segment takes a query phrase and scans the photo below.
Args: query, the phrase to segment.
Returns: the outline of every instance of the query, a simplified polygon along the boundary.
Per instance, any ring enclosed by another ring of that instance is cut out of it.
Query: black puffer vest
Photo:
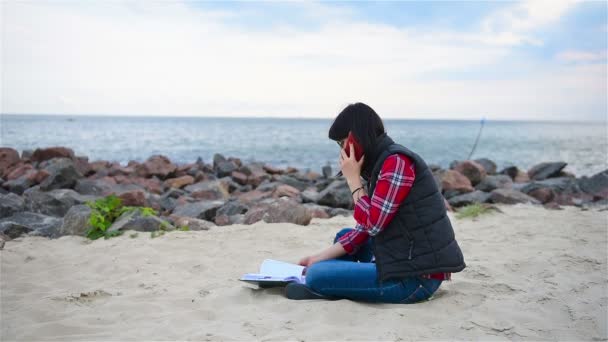
[[[371,173],[371,177],[367,185],[368,194],[373,194],[378,175],[385,159],[390,155],[396,153],[401,153],[411,158],[415,165],[415,179],[409,194],[401,204],[395,216],[386,228],[378,234],[372,237],[372,245],[380,286],[382,281],[393,278],[398,279],[425,274],[445,272],[459,272],[466,267],[461,250],[456,240],[452,226],[447,214],[444,199],[439,190],[431,171],[420,156],[403,146],[395,143],[385,132],[379,139],[374,155],[375,159]]]

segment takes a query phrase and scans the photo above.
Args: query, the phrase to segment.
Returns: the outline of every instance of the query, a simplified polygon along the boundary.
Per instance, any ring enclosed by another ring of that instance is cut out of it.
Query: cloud
[[[584,62],[588,63],[593,62],[606,62],[607,54],[606,50],[602,51],[576,51],[573,50],[569,51],[565,51],[560,53],[555,57],[559,60],[567,62]]]
[[[281,116],[331,117],[349,102],[366,101],[387,117],[474,118],[484,115],[489,118],[560,118],[592,109],[596,116],[606,98],[597,92],[605,88],[606,72],[597,74],[573,65],[512,64],[512,45],[525,43],[535,28],[555,21],[565,10],[551,10],[551,14],[540,14],[538,8],[530,5],[509,6],[505,11],[494,13],[481,23],[486,29],[480,33],[415,29],[352,20],[349,9],[316,3],[294,3],[297,13],[317,19],[321,25],[310,28],[284,24],[252,30],[229,24],[232,20],[245,20],[250,11],[195,9],[190,3],[170,2],[126,3],[111,2],[91,3],[12,2],[4,5],[2,69],[3,112],[32,113],[185,115],[242,116],[252,115]],[[504,70],[512,67],[529,70],[525,77],[513,76],[480,80],[468,79],[466,75],[477,70]],[[465,75],[458,80],[427,76],[455,72]],[[529,14],[521,16],[521,7]]]

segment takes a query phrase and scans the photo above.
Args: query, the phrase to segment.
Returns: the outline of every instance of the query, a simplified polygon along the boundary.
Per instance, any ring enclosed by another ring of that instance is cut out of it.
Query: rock
[[[18,152],[14,149],[6,147],[0,147],[0,176],[4,176],[6,171],[11,167],[21,161]]]
[[[244,224],[249,225],[262,220],[266,214],[269,207],[265,206],[259,206],[257,207],[251,208],[245,215],[244,220]]]
[[[169,158],[163,155],[154,155],[149,158],[143,163],[136,166],[135,171],[138,176],[145,178],[156,176],[161,179],[165,179],[171,177],[177,169],[176,165],[171,162]]]
[[[319,199],[317,202],[318,204],[325,205],[332,207],[338,207],[348,209],[352,206],[352,196],[349,188],[345,180],[335,180],[325,189],[319,193]]]
[[[220,181],[216,180],[211,180],[209,181],[205,181],[186,186],[185,190],[190,193],[192,197],[201,200],[205,199],[208,200],[216,200],[229,198],[230,194],[225,184]]]
[[[6,170],[5,177],[7,181],[18,179],[27,174],[31,172],[29,171],[35,170],[34,166],[30,164],[16,164]]]
[[[63,219],[63,223],[59,230],[58,235],[62,236],[65,235],[75,235],[86,236],[86,231],[93,227],[90,224],[90,218],[92,210],[89,206],[85,205],[75,205],[69,209],[67,213]]]
[[[236,182],[231,179],[233,178],[228,177],[224,177],[216,180],[221,183],[221,185],[223,189],[227,189],[228,193],[232,193],[238,190],[244,188]]]
[[[300,180],[290,175],[281,175],[277,177],[276,176],[276,181],[280,182],[281,183],[289,185],[299,190],[299,191],[303,191],[310,186],[310,182]]]
[[[302,200],[304,203],[311,202],[315,203],[319,201],[320,197],[320,193],[314,188],[310,188],[305,190],[301,193]]]
[[[307,208],[297,202],[287,198],[280,198],[270,203],[270,204],[266,213],[263,217],[263,220],[268,223],[293,223],[299,225],[308,225],[312,219],[312,215]]]
[[[50,174],[47,170],[41,169],[43,170],[38,170],[36,174],[34,175],[33,182],[35,184],[39,184],[44,182],[50,175]]]
[[[456,196],[452,197],[448,200],[449,205],[455,207],[460,207],[476,203],[483,203],[487,202],[491,195],[488,193],[482,191],[476,190],[476,191]]]
[[[265,181],[270,179],[271,177],[264,169],[263,165],[256,163],[250,163],[239,168],[239,171],[247,175],[247,184],[254,186],[252,187],[257,187]]]
[[[530,180],[528,175],[526,172],[519,170],[516,176],[514,177],[513,181],[516,183],[524,183],[529,181]]]
[[[39,148],[34,151],[30,159],[36,162],[40,162],[48,160],[55,158],[63,158],[72,159],[75,157],[74,152],[72,149],[64,147],[51,147],[47,148]]]
[[[116,195],[121,199],[123,205],[128,206],[135,206],[142,207],[146,206],[146,195],[144,191],[138,189],[134,190],[125,191],[120,193]]]
[[[434,173],[438,171],[442,170],[441,166],[437,164],[428,164],[429,169]]]
[[[297,189],[289,185],[283,184],[277,187],[273,192],[272,196],[276,198],[283,197],[283,196],[288,197],[295,200],[299,202],[301,201],[300,195],[300,191]]]
[[[11,240],[11,238],[9,236],[2,233],[0,233],[0,249],[1,251],[4,247],[5,246],[5,242]]]
[[[578,184],[581,190],[586,193],[594,197],[594,200],[603,199],[608,199],[608,170],[605,170],[590,177],[585,176],[578,180]]]
[[[111,183],[103,179],[78,179],[74,187],[74,190],[83,195],[105,196],[111,193],[115,182]]]
[[[74,165],[77,171],[82,175],[86,177],[94,173],[94,170],[93,170],[88,162],[88,157],[84,156],[76,156],[73,160]]]
[[[330,165],[327,165],[322,167],[322,171],[323,177],[327,178],[331,178],[333,176],[332,169]]]
[[[554,200],[556,196],[555,192],[552,189],[548,188],[537,188],[528,192],[527,195],[528,195],[538,200],[540,203],[545,204]]]
[[[440,169],[433,173],[433,175],[434,179],[440,193],[443,193],[443,187],[441,178],[441,174],[446,171]]]
[[[248,176],[245,174],[241,172],[237,171],[234,171],[231,173],[231,177],[234,181],[235,182],[241,185],[245,185],[247,184]]]
[[[251,191],[239,194],[236,195],[236,197],[240,202],[247,203],[254,203],[268,198],[271,197],[272,193],[270,192],[264,192],[256,189],[256,190]]]
[[[30,149],[24,149],[23,151],[22,149],[21,158],[22,160],[26,160],[30,161],[33,155],[34,151]]]
[[[531,180],[542,180],[553,177],[558,176],[562,169],[568,164],[564,162],[545,162],[536,165],[529,170],[528,171],[528,175]]]
[[[500,174],[507,175],[512,179],[516,179],[515,178],[518,174],[520,170],[515,166],[507,166],[509,167],[505,167],[502,171],[501,169]]]
[[[202,201],[184,204],[176,207],[173,212],[174,215],[181,216],[197,218],[206,220],[210,221],[214,221],[218,209],[223,206],[225,202],[220,200],[214,201]]]
[[[488,175],[492,175],[496,174],[497,169],[497,165],[491,160],[486,158],[479,158],[481,159],[476,159],[475,162],[481,165],[484,169]]]
[[[21,195],[28,189],[34,185],[33,178],[28,176],[29,175],[25,175],[19,178],[7,181],[2,184],[3,187],[7,189],[11,192],[16,194]]]
[[[208,221],[194,218],[190,217],[183,217],[175,215],[171,215],[169,218],[173,221],[174,225],[179,229],[182,227],[187,226],[190,231],[199,231],[208,230],[217,226],[212,222]]]
[[[484,167],[480,164],[474,161],[468,160],[457,163],[453,168],[453,169],[468,178],[473,186],[479,184],[487,175]]]
[[[283,185],[281,183],[274,181],[268,181],[268,180],[261,183],[257,188],[256,186],[256,190],[261,191],[268,191],[273,192],[279,185]]]
[[[469,179],[457,171],[453,170],[447,170],[439,173],[439,179],[440,177],[442,187],[444,192],[452,190],[456,191],[460,193],[464,193],[473,192],[474,189]]]
[[[512,204],[521,203],[526,203],[539,204],[540,202],[534,198],[527,195],[519,191],[512,189],[495,189],[490,193],[489,202],[494,203]]]
[[[563,210],[563,208],[558,204],[554,202],[552,202],[544,204],[544,208],[552,210]]]
[[[454,212],[454,209],[453,208],[449,203],[445,197],[444,198],[444,202],[446,210],[450,212]]]
[[[58,232],[64,219],[31,212],[20,212],[6,218],[0,219],[0,232],[5,234],[14,239],[15,238],[24,233],[53,238],[58,236]]]
[[[266,163],[263,167],[263,169],[266,173],[271,174],[283,174],[284,172],[284,170],[275,167],[267,164]]]
[[[188,185],[190,185],[194,183],[194,178],[191,176],[187,175],[179,177],[168,179],[164,182],[165,186],[169,188],[182,188]]]
[[[58,217],[63,217],[73,205],[84,204],[88,201],[92,201],[97,198],[94,196],[82,195],[70,189],[58,189],[46,192],[40,190],[39,185],[24,192],[24,197],[26,210],[36,213]]]
[[[237,170],[238,167],[235,162],[231,161],[224,161],[219,163],[215,169],[215,171],[218,177],[223,177],[230,176],[232,172]]]
[[[134,210],[125,212],[109,227],[107,231],[110,232],[121,230],[122,231],[131,230],[149,232],[160,230],[175,230],[176,228],[168,222],[154,215],[144,215],[141,209],[139,208]]]
[[[351,210],[346,209],[342,208],[332,208],[329,212],[330,217],[339,216],[344,216],[349,217],[353,216],[353,211]]]
[[[57,158],[50,161],[48,165],[44,169],[50,174],[40,185],[41,190],[46,191],[57,189],[69,189],[74,187],[77,180],[83,178],[82,174],[78,172],[72,160],[67,158]]]
[[[489,175],[483,179],[480,183],[475,186],[475,189],[486,192],[490,192],[495,189],[500,188],[511,188],[513,184],[512,179],[507,175]]]
[[[243,214],[247,212],[249,208],[249,207],[235,200],[230,200],[217,209],[216,215],[223,215],[230,216],[238,214]]]
[[[25,202],[23,198],[13,193],[9,193],[5,195],[0,194],[0,218],[8,217],[14,214],[25,210]]]
[[[307,203],[303,204],[303,206],[308,209],[313,219],[314,218],[324,218],[322,219],[330,218],[328,211],[332,209],[331,207],[324,206],[313,203]]]

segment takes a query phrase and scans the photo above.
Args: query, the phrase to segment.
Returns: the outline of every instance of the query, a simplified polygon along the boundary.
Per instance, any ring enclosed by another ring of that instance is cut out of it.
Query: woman
[[[413,303],[430,298],[443,281],[451,279],[451,273],[463,270],[466,265],[447,214],[443,197],[428,166],[420,156],[401,145],[395,143],[386,133],[381,119],[372,108],[362,103],[356,103],[348,106],[337,116],[329,131],[329,138],[338,142],[340,146],[340,168],[353,195],[355,227],[342,229],[335,236],[333,245],[318,253],[301,259],[298,264],[306,267],[306,285],[292,283],[285,288],[286,296],[291,299],[347,299],[372,302],[401,303]],[[363,148],[364,156],[357,162],[352,145],[348,157],[342,148],[350,130]],[[366,186],[362,186],[361,177],[367,182]]]

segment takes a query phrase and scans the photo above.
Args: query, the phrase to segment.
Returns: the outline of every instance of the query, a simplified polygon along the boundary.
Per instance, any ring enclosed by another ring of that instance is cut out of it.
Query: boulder
[[[352,210],[350,210],[342,208],[332,208],[329,212],[330,217],[339,216],[351,217],[354,214]]]
[[[12,238],[15,238],[24,233],[52,238],[60,236],[58,233],[64,219],[31,212],[20,212],[6,218],[0,219],[0,232],[5,234]]]
[[[280,174],[284,173],[284,170],[281,169],[267,164],[266,163],[263,167],[264,171],[269,174]]]
[[[291,199],[285,198],[279,198],[267,204],[262,204],[257,208],[263,208],[262,220],[268,223],[293,223],[299,225],[308,225],[312,218],[311,212],[303,205]],[[248,221],[246,217],[245,221]]]
[[[464,193],[473,192],[474,189],[469,179],[457,171],[453,170],[446,170],[438,174],[441,181],[441,186],[444,192],[450,191],[451,190],[456,191],[459,193]]]
[[[190,217],[183,217],[175,215],[172,215],[168,218],[172,220],[174,226],[175,226],[179,229],[185,226],[191,231],[198,231],[209,230],[217,225],[212,222],[208,221],[194,218]]]
[[[320,193],[314,188],[309,188],[301,192],[302,202],[306,203],[310,202],[315,203],[319,201],[320,197]]]
[[[26,210],[31,212],[58,217],[63,217],[73,205],[84,204],[88,201],[94,201],[97,197],[94,196],[82,195],[70,189],[58,189],[46,192],[40,190],[39,185],[24,192],[24,198]]]
[[[320,205],[313,203],[307,203],[303,204],[303,206],[308,209],[313,219],[314,218],[324,218],[322,219],[330,218],[329,211],[333,208],[329,207]]]
[[[562,162],[545,162],[536,165],[529,170],[528,171],[528,175],[531,180],[543,180],[549,178],[558,176],[562,170],[568,163]]]
[[[230,193],[227,187],[223,182],[216,180],[211,180],[209,181],[205,181],[186,186],[184,189],[193,197],[200,200],[216,200],[225,199],[229,197]]]
[[[18,153],[15,149],[7,147],[0,147],[0,176],[4,176],[6,171],[11,167],[21,161]]]
[[[277,187],[273,192],[272,196],[276,198],[283,197],[288,197],[295,200],[299,202],[301,202],[300,194],[299,190],[289,185],[283,184]]]
[[[32,173],[28,174],[16,179],[5,181],[2,185],[3,188],[8,189],[8,191],[16,194],[21,195],[28,189],[32,187],[34,184],[33,178],[34,180],[35,171]]]
[[[146,206],[146,193],[142,190],[139,189],[135,190],[130,190],[122,192],[116,195],[121,199],[123,205],[128,206],[135,206],[142,207]]]
[[[154,155],[149,157],[145,162],[136,166],[135,171],[138,176],[145,178],[156,176],[161,179],[165,179],[171,177],[177,169],[176,165],[171,162],[169,158],[163,155]]]
[[[83,195],[105,196],[111,193],[114,185],[117,183],[113,182],[110,182],[105,179],[85,179],[78,179],[74,187],[75,191]]]
[[[522,203],[526,203],[539,204],[540,202],[534,198],[527,195],[519,191],[512,189],[495,189],[490,193],[489,202],[494,203],[511,204]]]
[[[137,231],[150,232],[160,230],[175,230],[175,227],[169,222],[154,215],[144,215],[140,208],[123,213],[108,229],[107,232],[133,230]]]
[[[475,189],[486,192],[490,192],[495,189],[502,188],[511,188],[513,184],[512,179],[507,175],[489,175],[483,179],[480,183],[475,186]]]
[[[476,190],[476,191],[456,196],[452,197],[448,200],[449,205],[455,207],[460,207],[476,203],[484,203],[488,201],[491,195],[488,193],[482,191]]]
[[[486,158],[479,158],[481,159],[476,159],[475,162],[481,165],[484,169],[488,175],[492,175],[496,174],[497,169],[497,165],[491,160]]]
[[[221,207],[217,209],[216,215],[223,215],[230,216],[238,214],[243,214],[247,212],[249,208],[249,207],[240,202],[236,200],[230,200],[222,205]]]
[[[347,184],[345,180],[334,180],[329,186],[319,193],[319,198],[316,204],[326,205],[332,207],[338,207],[348,209],[352,206],[353,201],[350,189]]]
[[[72,159],[75,157],[74,152],[72,149],[64,147],[50,147],[46,148],[39,148],[34,151],[30,159],[36,162],[40,162],[48,160],[55,158],[63,158]]]
[[[67,213],[63,219],[63,223],[58,232],[58,235],[62,236],[65,235],[76,235],[85,236],[87,231],[92,227],[90,224],[90,218],[92,210],[89,206],[85,205],[75,205],[69,209]]]
[[[241,202],[248,204],[252,204],[257,202],[268,198],[272,196],[272,192],[265,191],[261,191],[256,189],[256,190],[236,194],[236,198]]]
[[[20,196],[13,193],[9,193],[5,195],[0,193],[0,218],[8,217],[14,214],[25,210],[25,203],[24,199]]]
[[[538,200],[540,203],[545,204],[554,200],[556,196],[555,192],[550,188],[537,188],[528,192],[527,195],[528,195]]]
[[[237,171],[234,171],[231,173],[231,177],[233,181],[241,185],[246,185],[248,180],[248,177],[245,173]]]
[[[68,189],[73,188],[76,184],[77,180],[83,178],[83,176],[76,168],[73,161],[67,158],[57,158],[49,161],[48,165],[44,169],[50,174],[40,185],[41,190],[46,191],[57,189]]]
[[[310,186],[310,182],[300,180],[296,178],[291,175],[280,175],[275,178],[275,180],[281,183],[289,185],[299,190],[299,191],[303,191]]]
[[[16,164],[11,167],[7,168],[5,174],[4,174],[7,181],[18,179],[25,175],[29,173],[31,173],[32,169],[34,172],[35,170],[34,166],[28,163],[24,164],[25,163],[20,163]]]
[[[185,175],[180,177],[167,179],[164,183],[166,188],[182,188],[188,185],[190,185],[194,183],[194,178],[189,175]]]
[[[453,169],[468,178],[473,186],[481,182],[487,175],[484,167],[480,164],[474,161],[468,160],[457,163],[453,168]]]
[[[578,184],[580,189],[584,192],[594,197],[595,200],[608,198],[608,170],[605,170],[590,177],[585,176],[578,180]]]
[[[196,218],[203,219],[209,221],[214,221],[218,209],[223,206],[225,202],[220,200],[216,200],[214,201],[201,201],[179,205],[173,210],[173,214],[179,216],[191,217]]]

